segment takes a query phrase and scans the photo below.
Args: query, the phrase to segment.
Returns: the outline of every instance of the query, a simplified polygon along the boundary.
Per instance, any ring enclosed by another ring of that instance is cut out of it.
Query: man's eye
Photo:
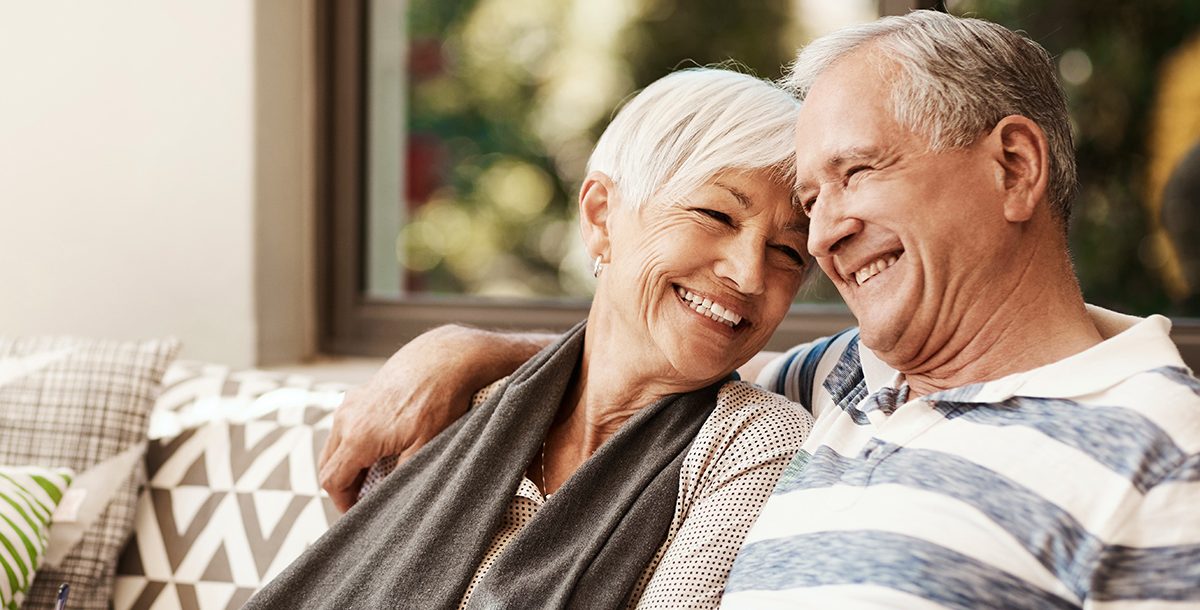
[[[727,225],[732,225],[732,218],[725,213],[714,210],[701,208],[697,208],[696,211]]]
[[[873,168],[869,166],[865,165],[860,165],[858,166],[854,166],[847,170],[845,174],[845,178],[847,182],[852,178],[856,176],[861,176],[865,172]]]

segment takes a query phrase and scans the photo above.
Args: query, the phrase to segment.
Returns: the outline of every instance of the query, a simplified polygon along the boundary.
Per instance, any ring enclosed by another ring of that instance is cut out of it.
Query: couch
[[[47,528],[45,548],[21,609],[51,609],[60,582],[71,584],[69,609],[237,609],[262,585],[269,581],[327,529],[339,514],[318,486],[316,461],[329,431],[333,411],[348,386],[338,383],[319,383],[304,375],[249,370],[189,361],[172,362],[177,346],[171,341],[99,342],[74,339],[0,340],[0,464],[31,464],[72,470],[74,480],[62,495]]]

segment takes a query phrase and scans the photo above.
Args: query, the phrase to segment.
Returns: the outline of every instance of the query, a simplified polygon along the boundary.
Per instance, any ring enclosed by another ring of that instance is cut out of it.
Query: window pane
[[[552,297],[589,295],[592,277],[578,234],[573,205],[590,150],[616,106],[633,92],[678,67],[716,63],[734,58],[763,77],[776,78],[798,44],[814,32],[876,17],[874,0],[836,3],[775,0],[736,5],[724,1],[588,0],[410,0],[400,30],[399,0],[373,0],[369,46],[368,291],[373,297],[421,294]],[[407,72],[400,74],[396,33],[406,36]],[[832,291],[815,289],[805,295],[828,298]],[[395,121],[403,112],[405,131],[398,134]]]

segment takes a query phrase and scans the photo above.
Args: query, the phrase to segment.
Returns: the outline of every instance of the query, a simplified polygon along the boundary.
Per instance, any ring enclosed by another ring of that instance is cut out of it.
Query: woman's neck
[[[682,387],[662,381],[663,376],[655,376],[652,371],[638,370],[632,364],[639,360],[613,347],[617,343],[608,339],[604,322],[590,315],[581,359],[565,392],[557,414],[545,438],[544,461],[533,470],[540,475],[540,466],[545,468],[545,485],[551,492],[557,489],[606,441],[631,417],[643,408],[666,396],[687,390]]]

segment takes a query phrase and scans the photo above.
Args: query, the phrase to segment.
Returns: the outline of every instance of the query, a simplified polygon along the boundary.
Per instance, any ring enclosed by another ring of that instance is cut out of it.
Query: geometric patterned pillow
[[[178,435],[184,430],[218,420],[245,421],[284,407],[294,408],[298,405],[332,407],[340,402],[341,396],[350,386],[343,383],[317,381],[307,375],[247,369],[235,369],[224,365],[182,360],[172,364],[164,375],[161,392],[151,414],[149,438],[154,439]]]
[[[49,538],[48,532],[51,516],[71,482],[72,472],[68,469],[51,469],[34,466],[18,467],[0,466],[0,564],[5,572],[0,579],[0,607],[13,610],[19,608],[39,566]]]
[[[85,340],[70,338],[0,339],[0,463],[66,467],[80,473],[145,442],[149,413],[156,397],[162,375],[179,347],[174,339],[126,342]],[[105,610],[109,605],[117,559],[132,530],[138,488],[146,475],[139,459],[76,545],[57,567],[42,566],[27,596],[23,610],[53,609],[60,583],[71,584],[70,607],[74,610]]]
[[[140,497],[134,539],[127,547],[119,565],[113,600],[115,610],[147,609],[240,608],[252,594],[274,577],[327,530],[340,515],[318,483],[316,463],[332,422],[333,408],[341,393],[313,392],[304,397],[289,394],[295,401],[241,422],[219,418],[171,437],[152,441],[148,450],[149,483]]]

